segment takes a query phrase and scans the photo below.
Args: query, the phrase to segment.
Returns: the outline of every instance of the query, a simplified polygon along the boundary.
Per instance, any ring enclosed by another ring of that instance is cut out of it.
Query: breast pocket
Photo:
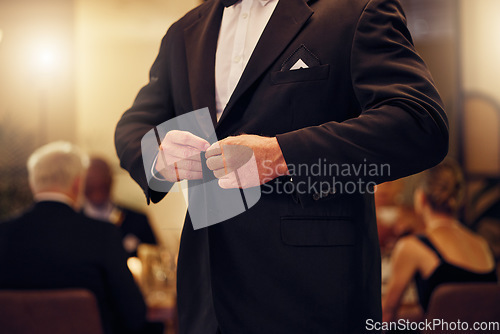
[[[284,244],[292,246],[347,246],[354,245],[356,240],[356,235],[354,223],[351,219],[342,217],[281,217],[281,239]]]
[[[281,71],[271,72],[271,81],[273,85],[280,84],[298,82],[316,81],[328,79],[330,67],[329,63],[324,65],[316,66],[310,68],[306,68],[294,70]]]

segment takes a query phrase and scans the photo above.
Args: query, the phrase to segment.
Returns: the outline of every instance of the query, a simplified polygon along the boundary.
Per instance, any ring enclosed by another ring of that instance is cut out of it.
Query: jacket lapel
[[[236,87],[217,125],[221,124],[230,112],[234,105],[250,86],[268,69],[300,31],[304,25],[313,13],[305,0],[280,0],[253,52],[239,82]],[[215,48],[213,52],[215,55]]]
[[[219,31],[222,18],[223,5],[217,0],[208,5],[204,12],[200,14],[200,18],[184,30],[185,45],[191,97],[194,110],[208,107],[214,126],[216,122],[215,87],[215,58]]]

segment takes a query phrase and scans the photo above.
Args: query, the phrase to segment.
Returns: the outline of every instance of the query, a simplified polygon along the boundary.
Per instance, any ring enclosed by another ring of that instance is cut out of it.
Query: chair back
[[[102,326],[95,296],[90,291],[83,289],[64,289],[60,290],[0,290],[0,332],[4,334],[98,334],[103,334]]]
[[[447,322],[450,326],[435,328],[432,330],[421,331],[423,334],[448,333],[498,333],[500,324],[500,285],[493,283],[462,283],[458,284],[444,284],[436,288],[431,297],[426,317],[428,322],[438,321]],[[467,330],[463,327],[453,329],[452,326],[456,326],[458,319],[461,323],[465,323],[469,326]],[[475,323],[479,323],[484,326],[482,330],[474,331],[473,327]]]

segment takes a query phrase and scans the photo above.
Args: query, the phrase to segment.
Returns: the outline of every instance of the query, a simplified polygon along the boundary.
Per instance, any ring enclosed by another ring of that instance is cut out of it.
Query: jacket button
[[[320,198],[319,194],[315,193],[313,196],[313,200],[318,201]]]

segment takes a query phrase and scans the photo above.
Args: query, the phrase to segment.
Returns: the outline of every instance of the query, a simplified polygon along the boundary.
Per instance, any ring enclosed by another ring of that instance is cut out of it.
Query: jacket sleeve
[[[115,132],[115,146],[120,162],[121,167],[128,171],[133,179],[137,182],[144,192],[148,201],[158,202],[167,194],[152,191],[147,184],[151,181],[156,182],[158,180],[147,180],[142,157],[141,144],[141,140],[146,133],[156,126],[174,117],[174,110],[169,77],[170,77],[169,60],[169,44],[171,44],[171,35],[172,27],[163,39],[161,44],[159,53],[151,68],[149,78],[149,83],[140,90],[131,108],[126,111],[118,122]],[[165,184],[170,182],[164,181],[163,189],[169,189],[172,184]]]
[[[441,99],[425,64],[415,50],[401,6],[397,0],[373,0],[368,2],[360,16],[352,42],[350,65],[351,83],[361,110],[360,116],[341,122],[330,122],[317,126],[305,128],[276,136],[287,163],[296,166],[317,164],[320,160],[324,165],[341,167],[327,170],[340,173],[320,173],[312,175],[291,175],[294,183],[311,181],[324,182],[341,182],[358,181],[380,183],[407,176],[431,167],[441,161],[448,152],[448,123]],[[301,201],[308,200],[311,194],[299,194]],[[333,112],[336,106],[331,106]]]

